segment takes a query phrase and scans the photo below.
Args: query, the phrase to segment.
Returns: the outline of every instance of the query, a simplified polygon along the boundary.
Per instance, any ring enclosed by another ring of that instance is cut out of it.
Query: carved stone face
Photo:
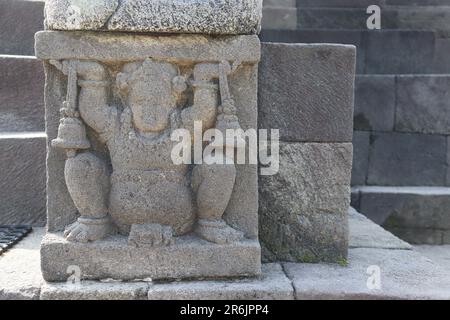
[[[128,86],[128,105],[131,109],[133,114],[133,123],[136,129],[143,132],[158,132],[162,131],[168,127],[170,122],[170,114],[176,107],[177,96],[172,87],[172,81],[177,75],[177,69],[172,64],[154,61],[147,58],[136,71],[129,75]]]

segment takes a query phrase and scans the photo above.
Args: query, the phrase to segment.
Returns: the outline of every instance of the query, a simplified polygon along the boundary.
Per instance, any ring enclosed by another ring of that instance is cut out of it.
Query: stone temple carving
[[[52,141],[52,145],[66,150],[65,180],[72,199],[80,214],[76,222],[66,228],[64,235],[68,241],[86,242],[98,240],[116,232],[128,236],[131,243],[151,245],[169,245],[174,243],[174,236],[181,236],[193,231],[203,239],[220,244],[242,240],[243,233],[229,226],[222,218],[231,196],[235,181],[236,171],[234,164],[200,164],[190,168],[188,164],[174,164],[170,157],[176,143],[170,137],[174,130],[182,128],[189,130],[194,136],[194,121],[201,121],[203,130],[214,128],[219,121],[218,127],[225,129],[239,126],[233,100],[228,98],[218,107],[219,95],[218,85],[214,80],[225,79],[232,68],[228,62],[196,64],[189,73],[181,74],[177,64],[147,58],[143,61],[125,63],[114,77],[105,66],[95,61],[51,61],[56,66],[68,76],[68,96],[61,111],[62,117],[58,138]],[[91,151],[84,124],[93,129],[108,150],[112,167],[110,171],[105,161]],[[116,106],[108,99],[113,85],[123,102],[122,107]],[[194,97],[189,99],[188,88]],[[223,91],[229,91],[225,82]],[[77,86],[81,88],[77,99]],[[184,106],[192,100],[192,106]]]
[[[257,166],[248,164],[209,164],[205,161],[195,164],[175,163],[171,157],[175,145],[180,143],[171,137],[179,128],[194,138],[215,127],[223,133],[227,129],[256,129],[256,106],[257,66],[260,56],[260,44],[256,35],[214,37],[199,35],[172,35],[162,36],[117,34],[110,32],[43,31],[36,35],[36,55],[43,60],[46,71],[46,117],[48,141],[48,183],[48,231],[41,248],[43,277],[49,281],[63,281],[68,278],[67,269],[74,265],[80,267],[82,279],[154,279],[259,275],[261,266],[260,248],[257,236]],[[227,157],[226,150],[234,147],[225,142],[222,149],[215,150]],[[201,123],[201,131],[197,131],[196,123]]]

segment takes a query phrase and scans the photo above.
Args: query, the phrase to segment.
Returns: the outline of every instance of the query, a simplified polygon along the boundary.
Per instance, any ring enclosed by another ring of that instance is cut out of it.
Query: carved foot
[[[200,219],[196,229],[196,233],[202,238],[208,241],[219,244],[223,244],[240,241],[244,238],[244,234],[240,231],[236,230],[228,225],[225,221],[221,220],[210,220]]]
[[[74,223],[68,226],[64,232],[64,236],[68,241],[85,243],[90,241],[94,241],[102,239],[111,234],[115,233],[115,228],[111,222],[109,217],[96,219],[92,218],[85,218],[81,217]]]
[[[151,247],[160,246],[166,246],[173,245],[175,241],[174,242],[173,232],[171,227],[158,224],[143,224],[139,225],[135,224],[136,225],[132,225],[130,233],[128,239],[128,244],[134,246],[153,246]]]

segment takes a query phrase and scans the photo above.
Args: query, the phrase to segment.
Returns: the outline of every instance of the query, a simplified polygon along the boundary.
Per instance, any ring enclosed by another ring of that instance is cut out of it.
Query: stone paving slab
[[[26,238],[0,257],[0,300],[35,300],[39,299],[40,285],[43,280],[40,270],[40,263],[39,250],[40,242],[45,232],[44,228],[35,228]]]
[[[349,227],[350,231],[349,248],[372,248],[395,249],[400,249],[411,250],[412,246],[406,242],[398,238],[370,220],[363,215],[359,213],[354,209],[350,207],[349,214]]]
[[[414,249],[428,258],[434,261],[442,266],[448,270],[450,270],[450,245],[442,245],[438,246],[434,245],[415,245]]]
[[[349,249],[349,265],[345,266],[326,264],[319,265],[286,263],[284,266],[289,278],[292,279],[297,299],[301,300],[306,299],[450,299],[450,271],[444,268],[413,250],[398,250],[366,248]],[[375,278],[379,274],[381,289],[377,289]]]

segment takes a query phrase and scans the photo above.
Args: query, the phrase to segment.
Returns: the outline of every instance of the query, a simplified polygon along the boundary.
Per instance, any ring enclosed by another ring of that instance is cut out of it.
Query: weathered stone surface
[[[266,7],[282,7],[295,8],[296,6],[296,0],[267,0],[263,1],[263,6]]]
[[[47,233],[42,243],[41,250],[42,271],[45,281],[65,281],[69,276],[67,268],[73,265],[79,266],[81,271],[81,277],[86,280],[99,279],[131,280],[138,279],[199,278],[230,277],[259,275],[261,271],[259,243],[255,240],[244,240],[238,243],[223,245],[215,244],[192,237],[177,238],[176,242],[173,246],[157,247],[134,247],[127,244],[126,237],[118,236],[96,241],[88,244],[69,242],[60,234]]]
[[[443,187],[360,187],[360,212],[378,224],[381,224],[396,235],[410,243],[442,243],[442,235],[445,230],[450,230],[450,220],[447,209],[450,204],[450,189]]]
[[[349,209],[349,232],[350,236],[349,241],[349,248],[372,248],[395,249],[400,249],[411,250],[412,246],[400,239],[390,233],[352,208]]]
[[[362,185],[366,184],[367,175],[368,171],[369,157],[370,132],[358,131],[354,131],[353,136],[353,150],[354,148],[353,157],[352,176],[351,185]]]
[[[0,56],[0,131],[7,132],[44,131],[44,100],[43,96],[44,84],[44,74],[42,62],[32,57],[14,56]]]
[[[400,250],[364,248],[349,249],[349,265],[345,267],[337,265],[325,264],[320,265],[314,264],[298,264],[288,263],[284,265],[289,278],[292,279],[297,299],[450,299],[450,273],[439,265],[424,257],[412,250]],[[369,289],[367,284],[376,267],[380,268],[381,289]],[[371,266],[375,266],[374,269],[367,269]]]
[[[447,163],[446,146],[446,137],[437,135],[425,135],[401,133],[377,133],[371,134],[371,140],[368,179],[367,181],[369,185],[400,186],[443,186],[446,182]]]
[[[360,75],[356,77],[355,88],[355,97],[354,130],[376,131],[392,131],[394,128],[394,124],[396,97],[396,81],[395,76],[389,75]]]
[[[432,70],[433,64],[435,37],[435,33],[428,31],[414,31],[392,30],[379,30],[375,32],[366,31],[364,34],[365,38],[365,68],[364,73],[369,74],[401,74],[428,73]],[[420,47],[420,50],[415,49]]]
[[[44,1],[22,0],[2,0],[0,3],[0,54],[21,55],[33,55],[34,34],[38,31],[44,29]]]
[[[266,260],[274,261],[278,260],[310,262],[315,261],[331,261],[335,262],[346,258],[348,242],[348,225],[347,216],[350,200],[350,180],[352,156],[352,144],[296,143],[280,143],[280,171],[274,176],[259,176],[259,200],[260,238]]]
[[[262,0],[247,0],[243,1],[223,0],[206,1],[198,0],[177,1],[157,0],[127,0],[123,1],[113,0],[105,0],[93,2],[82,2],[75,0],[51,0],[46,2],[46,18],[47,28],[53,30],[100,30],[140,32],[191,33],[218,34],[256,34],[260,28],[262,4]]]
[[[239,279],[227,281],[201,281],[179,282],[150,285],[148,295],[149,300],[292,300],[294,295],[293,288],[290,281],[283,272],[281,265],[272,263],[274,264],[262,264],[262,274],[259,278]]]
[[[262,60],[260,64],[259,83],[259,128],[280,129],[280,136],[283,141],[327,142],[350,142],[352,138],[353,96],[355,65],[355,50],[354,46],[338,45],[319,45],[264,43],[262,49]]]
[[[6,253],[0,256],[0,300],[38,300],[40,291],[41,282],[43,281],[40,269],[39,251],[40,241],[45,232],[44,228],[34,228],[31,234],[30,234]]]
[[[396,126],[396,131],[411,132],[431,134],[450,134],[450,116],[448,112],[450,109],[450,76],[442,75],[416,75],[412,76],[398,76],[397,81],[397,91]]]
[[[130,61],[143,60],[149,57],[156,59],[166,59],[189,62],[220,61],[220,60],[258,62],[261,55],[261,47],[258,37],[254,35],[247,35],[232,37],[228,36],[222,37],[213,37],[202,35],[178,35],[162,36],[134,35],[123,33],[64,32],[44,31],[37,33],[35,49],[37,57],[43,60],[58,59],[88,59],[113,62],[119,60]]]
[[[45,164],[46,144],[45,134],[39,133],[37,134],[0,134],[0,172],[3,173],[0,182],[0,224],[27,224],[37,226],[44,226],[46,221],[45,212],[46,205],[45,196],[46,194],[45,189],[46,173]]]
[[[41,289],[40,300],[145,300],[149,285],[147,282],[111,282],[87,281],[83,281],[78,283],[55,283],[43,282]]]
[[[262,28],[267,29],[290,30],[295,30],[297,27],[297,8],[281,7],[266,7],[263,9]]]
[[[433,245],[421,245],[417,246],[414,246],[414,249],[423,255],[434,261],[439,264],[444,268],[448,270],[450,270],[450,245],[435,246]]]

